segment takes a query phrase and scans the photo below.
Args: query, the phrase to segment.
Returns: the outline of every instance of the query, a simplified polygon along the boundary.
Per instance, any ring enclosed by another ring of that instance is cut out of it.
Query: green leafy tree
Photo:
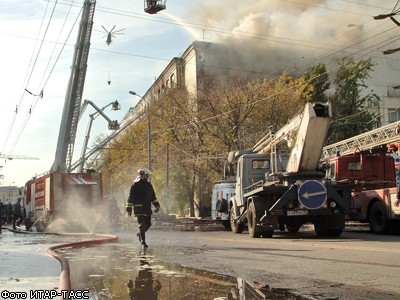
[[[301,94],[301,98],[308,102],[327,102],[327,97],[326,92],[330,86],[329,76],[327,72],[326,66],[321,63],[311,67],[310,71],[305,73],[303,76],[298,79],[298,83],[299,93]]]
[[[260,79],[238,78],[222,81],[215,77],[205,77],[201,78],[196,97],[190,95],[184,90],[170,89],[158,99],[157,105],[150,107],[152,143],[152,181],[161,205],[165,211],[166,184],[166,168],[168,167],[169,180],[168,185],[169,207],[171,212],[181,214],[190,212],[190,216],[194,216],[195,207],[202,212],[210,201],[213,182],[220,179],[223,174],[224,164],[229,151],[235,151],[241,149],[250,149],[272,127],[277,130],[282,126],[301,109],[306,99],[294,78],[284,74],[276,78]],[[103,154],[108,163],[103,169],[103,181],[107,191],[114,194],[115,184],[126,189],[126,196],[137,169],[147,164],[147,125],[144,119],[131,126],[105,149]],[[169,161],[167,166],[166,145],[169,145]],[[310,84],[305,82],[302,87]],[[208,196],[204,191],[209,191]]]
[[[369,92],[365,91],[368,87],[365,81],[370,77],[370,73],[373,69],[374,64],[371,59],[356,61],[352,58],[341,61],[335,80],[336,90],[332,100],[333,108],[333,118],[328,135],[328,144],[330,144],[349,138],[372,129],[377,125],[377,115],[370,109],[378,104],[379,98],[373,91]]]

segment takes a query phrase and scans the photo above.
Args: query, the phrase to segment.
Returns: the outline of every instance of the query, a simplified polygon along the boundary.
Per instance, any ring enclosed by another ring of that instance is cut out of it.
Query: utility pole
[[[166,214],[169,215],[169,145],[167,142],[166,149]]]

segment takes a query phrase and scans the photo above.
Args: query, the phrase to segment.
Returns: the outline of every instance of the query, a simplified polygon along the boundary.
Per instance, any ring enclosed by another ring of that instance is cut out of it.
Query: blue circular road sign
[[[298,199],[302,205],[308,209],[315,209],[319,208],[325,204],[327,197],[327,192],[325,186],[321,182],[314,180],[308,180],[303,183],[298,190]]]

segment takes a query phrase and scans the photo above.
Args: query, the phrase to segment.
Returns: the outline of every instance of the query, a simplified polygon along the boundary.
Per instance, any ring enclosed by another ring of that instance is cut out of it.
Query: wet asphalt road
[[[243,278],[249,281],[255,281],[271,287],[289,289],[293,292],[309,299],[400,299],[400,236],[380,236],[361,231],[345,231],[340,238],[330,239],[316,239],[314,232],[307,229],[303,230],[296,234],[282,233],[278,231],[272,239],[251,239],[246,233],[240,234],[234,234],[228,231],[184,231],[153,229],[149,233],[148,241],[154,256],[164,260],[181,264],[190,267],[203,269],[227,275]]]
[[[127,280],[138,278],[138,270],[150,268],[156,282],[161,282],[161,288],[157,299],[172,299],[168,295],[166,280],[163,276],[174,277],[177,287],[193,287],[192,291],[186,291],[179,296],[175,295],[174,299],[214,299],[198,296],[200,292],[206,290],[210,285],[209,278],[213,278],[212,283],[218,282],[211,297],[226,295],[227,287],[235,286],[236,277],[269,289],[280,289],[300,297],[284,296],[278,299],[400,299],[400,289],[398,284],[400,275],[400,236],[377,236],[366,232],[354,231],[346,231],[339,239],[317,239],[313,231],[307,230],[294,234],[277,232],[272,239],[250,239],[246,233],[236,234],[222,230],[203,231],[191,226],[172,227],[159,225],[152,227],[148,233],[147,241],[150,246],[144,256],[135,236],[135,223],[125,227],[112,230],[100,228],[101,233],[117,234],[119,241],[111,245],[69,250],[64,253],[70,261],[74,288],[84,288],[89,282],[95,286],[107,286],[108,294],[113,299],[127,299]],[[66,237],[49,237],[8,234],[2,236],[0,256],[11,264],[14,259],[21,268],[2,269],[0,276],[2,288],[6,285],[21,289],[56,288],[59,269],[58,262],[45,254],[46,249],[58,242],[65,243]],[[190,268],[211,271],[200,276]],[[206,280],[204,289],[199,278]],[[120,283],[110,288],[111,281]],[[105,271],[112,272],[111,276],[104,276]],[[35,263],[41,266],[35,269]]]

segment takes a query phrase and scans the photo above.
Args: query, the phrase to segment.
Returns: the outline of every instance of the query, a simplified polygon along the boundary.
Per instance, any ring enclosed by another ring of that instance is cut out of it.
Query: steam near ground
[[[97,203],[88,203],[86,194],[81,192],[83,191],[78,189],[68,193],[68,195],[63,201],[63,206],[60,212],[60,214],[55,217],[54,221],[49,224],[46,231],[60,233],[95,233],[97,228],[101,225],[102,228],[110,225],[109,212],[109,201],[94,201]]]

